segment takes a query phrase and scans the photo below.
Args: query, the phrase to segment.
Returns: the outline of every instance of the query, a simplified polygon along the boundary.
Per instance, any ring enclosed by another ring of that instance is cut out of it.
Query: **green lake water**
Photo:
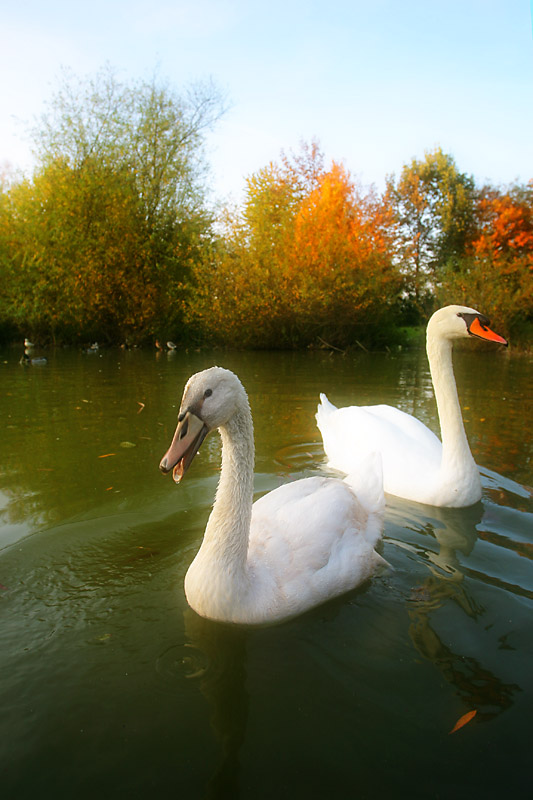
[[[531,787],[530,733],[533,716],[533,532],[531,412],[533,360],[511,354],[471,347],[455,354],[456,374],[468,437],[482,474],[483,500],[468,510],[437,509],[388,498],[382,553],[391,566],[359,589],[286,624],[256,630],[229,627],[200,619],[185,603],[183,577],[198,548],[214,496],[220,461],[219,436],[209,436],[180,487],[157,469],[171,439],[184,383],[191,374],[216,363],[236,371],[249,393],[256,437],[256,496],[287,481],[328,472],[314,415],[320,390],[338,405],[384,402],[402,407],[438,431],[436,413],[425,353],[377,354],[184,352],[169,356],[146,351],[109,350],[90,355],[69,350],[48,351],[46,366],[20,367],[17,349],[0,351],[0,796],[5,799],[210,798],[423,798],[526,797]],[[454,734],[449,731],[463,714],[475,710],[476,716]]]

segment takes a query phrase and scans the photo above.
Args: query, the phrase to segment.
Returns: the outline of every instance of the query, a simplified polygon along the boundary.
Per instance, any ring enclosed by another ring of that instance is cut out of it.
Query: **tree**
[[[395,207],[398,226],[399,260],[409,282],[409,292],[417,306],[426,313],[428,309],[424,305],[425,295],[439,283],[442,270],[447,265],[460,263],[474,229],[474,206],[475,190],[473,178],[459,171],[452,157],[437,147],[434,151],[426,152],[424,160],[413,159],[409,165],[404,166],[398,181],[392,175],[388,180],[387,187],[389,196]]]
[[[525,321],[533,319],[533,181],[526,186],[516,185],[503,189],[486,186],[478,192],[476,206],[476,230],[467,249],[465,259],[458,265],[450,265],[445,273],[443,284],[438,296],[442,298],[453,295],[461,302],[483,308],[499,321],[500,326],[508,331]]]
[[[356,338],[370,340],[397,301],[401,280],[392,262],[392,242],[388,229],[392,221],[392,210],[383,199],[358,191],[346,170],[335,162],[328,170],[315,144],[291,159],[283,155],[281,164],[273,163],[249,178],[243,212],[230,219],[224,241],[213,251],[209,262],[195,270],[195,288],[187,318],[211,338],[229,344],[269,347],[286,347],[316,344],[322,338],[333,344],[346,345]]]
[[[12,289],[4,311],[20,324],[33,325],[55,337],[102,336],[112,340],[128,338],[136,341],[161,330],[174,336],[178,331],[190,266],[210,235],[211,215],[206,209],[203,137],[223,111],[223,100],[212,84],[192,86],[182,97],[165,84],[140,82],[129,85],[121,84],[108,68],[91,80],[79,80],[67,74],[35,132],[39,165],[32,180],[11,188],[10,221],[4,223],[12,230],[8,262]]]
[[[297,273],[300,291],[314,301],[310,304],[304,302],[301,307],[308,315],[327,323],[329,329],[344,326],[350,330],[372,322],[379,325],[395,303],[400,286],[399,275],[392,262],[392,211],[385,201],[379,198],[371,191],[365,194],[358,190],[343,167],[334,163],[329,171],[322,176],[317,186],[302,202],[295,223],[291,269]]]

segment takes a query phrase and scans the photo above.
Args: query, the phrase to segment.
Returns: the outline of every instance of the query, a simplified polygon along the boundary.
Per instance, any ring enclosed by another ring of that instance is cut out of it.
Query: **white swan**
[[[316,417],[330,466],[348,475],[359,470],[364,451],[379,451],[382,457],[384,486],[385,492],[406,499],[436,506],[461,507],[473,504],[481,498],[481,486],[479,472],[471,453],[464,429],[452,365],[452,344],[455,339],[472,336],[506,345],[507,340],[490,330],[488,318],[471,308],[453,305],[439,309],[430,319],[427,328],[427,351],[440,422],[442,442],[423,424],[413,416],[387,405],[335,408],[322,393]]]
[[[175,482],[179,483],[205,437],[211,430],[218,428],[222,438],[222,468],[215,501],[200,548],[185,577],[185,593],[190,606],[201,616],[225,622],[252,624],[268,624],[287,619],[353,588],[369,577],[384,560],[373,550],[381,535],[384,500],[381,470],[376,466],[359,482],[358,497],[347,482],[335,478],[311,477],[283,485],[253,503],[254,442],[252,417],[246,393],[236,374],[219,367],[213,367],[191,376],[185,388],[173,440],[159,467],[165,473],[172,469]]]

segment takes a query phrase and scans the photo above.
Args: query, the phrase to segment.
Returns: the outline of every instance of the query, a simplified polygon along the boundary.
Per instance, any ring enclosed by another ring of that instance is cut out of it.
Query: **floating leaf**
[[[468,712],[461,716],[452,729],[449,733],[454,733],[465,725],[472,720],[477,713],[476,709]]]
[[[101,459],[117,455],[114,453],[107,453],[109,454],[104,454],[97,457]]]
[[[124,448],[132,448],[136,447],[136,444],[133,443],[128,441],[124,441],[120,443],[120,446]]]
[[[139,401],[137,401],[137,402],[140,407],[137,413],[141,413],[144,408],[145,408],[145,404]]]

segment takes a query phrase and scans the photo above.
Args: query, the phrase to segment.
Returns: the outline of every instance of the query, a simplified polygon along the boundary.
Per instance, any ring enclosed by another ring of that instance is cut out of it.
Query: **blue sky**
[[[24,124],[40,114],[57,85],[61,66],[70,67],[77,75],[94,74],[108,62],[121,78],[151,78],[155,72],[178,88],[198,79],[212,78],[229,99],[231,107],[208,140],[215,195],[239,200],[246,176],[278,158],[281,150],[297,149],[300,141],[317,138],[327,158],[340,161],[365,185],[372,183],[382,189],[386,174],[401,172],[402,165],[438,145],[453,155],[461,171],[473,174],[478,182],[506,183],[533,179],[533,42],[530,0],[305,0],[86,0],[79,2],[56,0],[0,0],[0,163],[31,170],[30,143],[24,139]]]

